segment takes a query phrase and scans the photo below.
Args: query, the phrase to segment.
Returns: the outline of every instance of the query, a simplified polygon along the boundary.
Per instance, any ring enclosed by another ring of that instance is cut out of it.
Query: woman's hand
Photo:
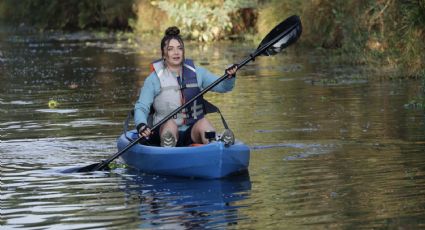
[[[236,77],[235,76],[238,69],[238,65],[236,64],[234,64],[232,65],[228,68],[227,67],[226,72],[229,76],[228,78]]]
[[[139,130],[139,137],[143,137],[142,136],[146,138],[147,139],[149,139],[149,137],[151,134],[152,133],[150,127],[149,129],[146,125],[142,125]]]

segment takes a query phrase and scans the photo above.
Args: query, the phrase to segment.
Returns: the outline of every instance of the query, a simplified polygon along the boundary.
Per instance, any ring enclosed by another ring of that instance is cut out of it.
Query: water
[[[242,140],[251,147],[251,162],[248,175],[219,180],[196,180],[141,174],[128,169],[121,168],[106,172],[63,174],[61,170],[98,162],[116,152],[115,140],[122,130],[122,123],[137,97],[138,90],[149,71],[149,62],[158,57],[157,42],[142,42],[138,47],[126,39],[116,40],[109,36],[98,37],[87,34],[53,34],[37,35],[6,31],[0,31],[0,84],[1,229],[156,229],[218,228],[223,229],[274,229],[385,228],[416,229],[425,227],[425,113],[423,109],[406,106],[413,97],[423,96],[424,82],[411,80],[401,82],[384,80],[370,74],[362,67],[327,65],[321,57],[298,53],[292,49],[287,53],[272,57],[261,57],[239,72],[236,89],[228,94],[207,94],[208,99],[219,106],[238,139]],[[238,42],[222,42],[208,45],[187,44],[187,55],[219,75],[228,64],[243,60],[257,45]],[[208,115],[220,130],[221,126],[218,115]],[[58,106],[49,108],[48,103],[53,99]]]

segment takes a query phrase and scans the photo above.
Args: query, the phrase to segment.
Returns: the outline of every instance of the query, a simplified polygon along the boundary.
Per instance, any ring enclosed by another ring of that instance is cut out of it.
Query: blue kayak
[[[121,157],[127,165],[140,171],[152,174],[178,176],[200,178],[220,178],[246,171],[249,165],[250,153],[249,147],[238,140],[234,145],[226,146],[222,141],[217,141],[209,144],[191,147],[179,147],[167,148],[137,144],[125,152]],[[127,146],[127,145],[138,137],[137,131],[133,130],[120,135],[117,144],[119,151]]]

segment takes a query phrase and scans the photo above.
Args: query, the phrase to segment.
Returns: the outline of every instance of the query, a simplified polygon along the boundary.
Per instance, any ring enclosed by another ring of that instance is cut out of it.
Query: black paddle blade
[[[300,36],[302,32],[302,26],[301,21],[299,17],[295,15],[293,15],[282,22],[278,25],[271,31],[267,35],[261,42],[257,50],[260,50],[262,47],[270,45],[270,42],[274,43],[262,53],[262,55],[269,56],[274,55],[280,52],[285,48],[297,41]]]
[[[100,164],[98,163],[94,163],[96,164],[92,164],[81,168],[76,171],[78,172],[89,172],[94,171],[94,169]]]
[[[71,168],[61,171],[63,173],[73,173],[77,172],[80,173],[96,171],[95,169],[100,165],[100,163],[96,163],[87,166],[81,167],[75,167]],[[109,170],[109,167],[105,167],[107,168],[101,169],[104,170]]]

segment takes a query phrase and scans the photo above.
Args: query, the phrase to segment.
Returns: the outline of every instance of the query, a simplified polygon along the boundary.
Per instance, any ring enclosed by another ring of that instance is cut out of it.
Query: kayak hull
[[[223,142],[218,141],[205,145],[190,147],[178,147],[168,148],[152,146],[148,146],[137,144],[125,152],[121,157],[124,162],[131,167],[146,173],[164,175],[201,178],[208,178],[212,179],[225,177],[230,175],[239,173],[247,170],[249,165],[250,151],[248,146],[239,141],[233,145],[226,147]],[[119,136],[117,145],[119,150],[123,149],[132,141],[137,138],[137,133],[133,130]]]

